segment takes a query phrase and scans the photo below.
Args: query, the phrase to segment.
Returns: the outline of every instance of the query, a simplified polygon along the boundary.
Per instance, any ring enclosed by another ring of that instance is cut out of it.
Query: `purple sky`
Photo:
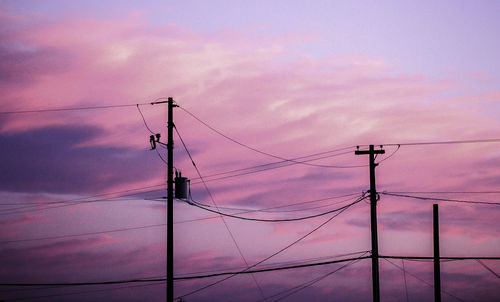
[[[170,95],[181,106],[222,133],[261,151],[289,159],[334,150],[309,163],[316,165],[274,163],[278,160],[243,147],[213,132],[180,108],[175,108],[174,120],[221,211],[234,214],[241,209],[273,209],[240,215],[253,218],[278,219],[308,216],[346,206],[369,189],[367,157],[354,155],[355,146],[383,145],[387,153],[378,157],[377,187],[380,192],[499,192],[500,176],[499,142],[449,145],[395,146],[402,143],[500,138],[499,3],[492,1],[355,1],[274,2],[190,1],[68,1],[0,1],[0,84],[3,112],[9,111],[147,103]],[[0,283],[57,283],[162,278],[165,274],[165,163],[149,146],[149,134],[136,107],[0,115],[0,223]],[[275,253],[330,219],[334,213],[303,221],[267,223],[225,218],[226,226],[220,217],[177,200],[174,207],[175,229],[175,276],[182,276],[240,270]],[[332,273],[344,264],[336,264],[239,276],[186,297],[185,301],[276,301],[371,301],[370,261],[365,259]],[[370,249],[369,206],[362,200],[301,241],[256,267],[262,268],[359,256]],[[500,206],[441,201],[440,206],[442,256],[500,256]],[[380,255],[432,256],[432,201],[381,195],[378,210]],[[165,301],[165,283],[52,288],[28,288],[0,287],[0,301]],[[475,260],[442,262],[443,301],[497,301],[500,294],[499,279]],[[432,300],[432,262],[405,261],[406,292],[401,260],[380,260],[382,301],[407,301]],[[197,202],[213,204],[176,136],[174,166],[192,180],[191,192]],[[141,105],[147,125],[166,142],[166,105]],[[407,193],[420,196],[499,203],[499,193]],[[182,296],[219,279],[215,278],[175,282],[175,297]],[[267,171],[243,170],[249,174],[209,175],[271,163]],[[325,278],[286,298],[286,291],[320,277]],[[495,273],[500,273],[500,261],[483,260]],[[157,151],[166,159],[165,148]]]

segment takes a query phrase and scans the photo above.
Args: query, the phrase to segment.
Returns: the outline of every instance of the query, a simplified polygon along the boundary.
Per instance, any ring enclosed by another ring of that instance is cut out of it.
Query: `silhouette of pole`
[[[433,237],[434,259],[434,302],[441,302],[441,290],[440,269],[440,259],[439,236],[439,225],[438,208],[438,204],[433,204]]]
[[[375,163],[375,154],[383,154],[386,152],[382,149],[378,150],[374,150],[374,145],[370,145],[368,150],[363,151],[357,150],[355,152],[356,155],[369,155],[370,181],[370,201],[371,227],[372,265],[372,276],[373,298],[373,302],[380,302],[379,266],[378,241],[377,224],[377,220],[376,205],[378,198],[376,189],[375,174],[375,167],[379,165]]]
[[[173,129],[174,125],[173,120],[173,106],[174,108],[173,98],[169,97],[168,100],[168,140],[167,149],[168,153],[167,160],[167,210],[167,258],[166,265],[167,273],[166,296],[166,302],[174,302],[174,285],[173,278],[174,276],[173,271],[174,259],[173,254],[174,250],[173,245],[173,186],[174,179],[173,178],[174,173],[173,168]]]

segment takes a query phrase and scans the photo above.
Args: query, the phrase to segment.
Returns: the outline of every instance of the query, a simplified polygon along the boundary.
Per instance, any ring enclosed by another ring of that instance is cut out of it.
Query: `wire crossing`
[[[261,264],[270,259],[290,248],[304,239],[321,228],[327,224],[343,212],[349,208],[346,208],[336,213],[325,221],[304,235],[274,253],[252,265],[247,269],[240,271],[242,272],[246,271]],[[194,294],[211,287],[227,280],[237,275],[238,274],[232,274],[227,277],[202,287],[183,295],[177,297],[177,299],[182,298]],[[365,196],[364,195],[360,200],[360,201],[368,197]]]
[[[217,204],[212,194],[204,180],[201,173],[196,165],[192,156],[177,128],[174,123],[172,128],[174,128],[186,152],[190,159],[192,164],[196,171],[199,177],[202,181],[205,188],[212,202],[219,212]],[[230,229],[229,226],[225,220],[223,215],[220,215],[221,219],[237,250],[245,264],[247,268],[251,268],[250,267],[236,239]],[[252,274],[251,277],[258,289],[261,295],[265,299],[264,293],[260,285]]]

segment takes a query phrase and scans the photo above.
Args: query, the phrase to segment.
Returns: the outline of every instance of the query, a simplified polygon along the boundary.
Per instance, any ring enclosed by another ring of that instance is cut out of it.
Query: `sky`
[[[500,54],[500,2],[491,1],[151,1],[0,1],[0,180],[0,284],[45,284],[166,278],[166,148],[150,149],[150,130],[166,143],[167,105],[149,103],[169,97],[175,99],[174,123],[192,157],[191,161],[177,133],[174,138],[174,167],[191,180],[191,199],[209,209],[246,218],[293,221],[263,222],[220,216],[179,199],[174,202],[174,274],[176,278],[242,270],[266,259],[253,270],[370,256],[370,214],[368,198],[369,182],[368,156],[355,154],[356,146],[365,151],[371,143],[386,152],[376,157],[376,170],[379,253],[386,256],[432,256],[432,204],[439,204],[441,256],[446,257],[500,257],[500,190]],[[174,296],[189,301],[372,301],[371,260],[359,259],[340,263],[237,275],[211,286],[223,276],[175,281]],[[0,285],[0,301],[165,301],[165,281],[109,285],[16,287]],[[442,301],[498,301],[500,261],[496,260],[456,260],[441,262]],[[428,301],[433,299],[433,263],[428,261],[379,259],[381,301]],[[43,111],[44,109],[81,108],[76,110]],[[449,141],[470,143],[417,144]],[[192,159],[205,181],[203,185]]]

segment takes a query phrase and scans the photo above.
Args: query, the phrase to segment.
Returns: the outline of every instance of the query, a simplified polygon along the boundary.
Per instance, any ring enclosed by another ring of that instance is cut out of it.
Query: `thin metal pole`
[[[441,289],[440,268],[440,259],[439,236],[439,223],[438,208],[438,204],[433,204],[433,232],[434,264],[434,302],[441,302]]]
[[[173,125],[174,127],[173,118],[173,98],[169,97],[168,100],[168,142],[167,146],[168,154],[167,161],[168,165],[167,178],[167,245],[167,256],[166,267],[167,271],[166,298],[166,302],[174,302],[174,285],[173,278],[174,276],[173,271],[174,259],[173,254],[174,250],[173,243],[173,184],[173,176]]]

